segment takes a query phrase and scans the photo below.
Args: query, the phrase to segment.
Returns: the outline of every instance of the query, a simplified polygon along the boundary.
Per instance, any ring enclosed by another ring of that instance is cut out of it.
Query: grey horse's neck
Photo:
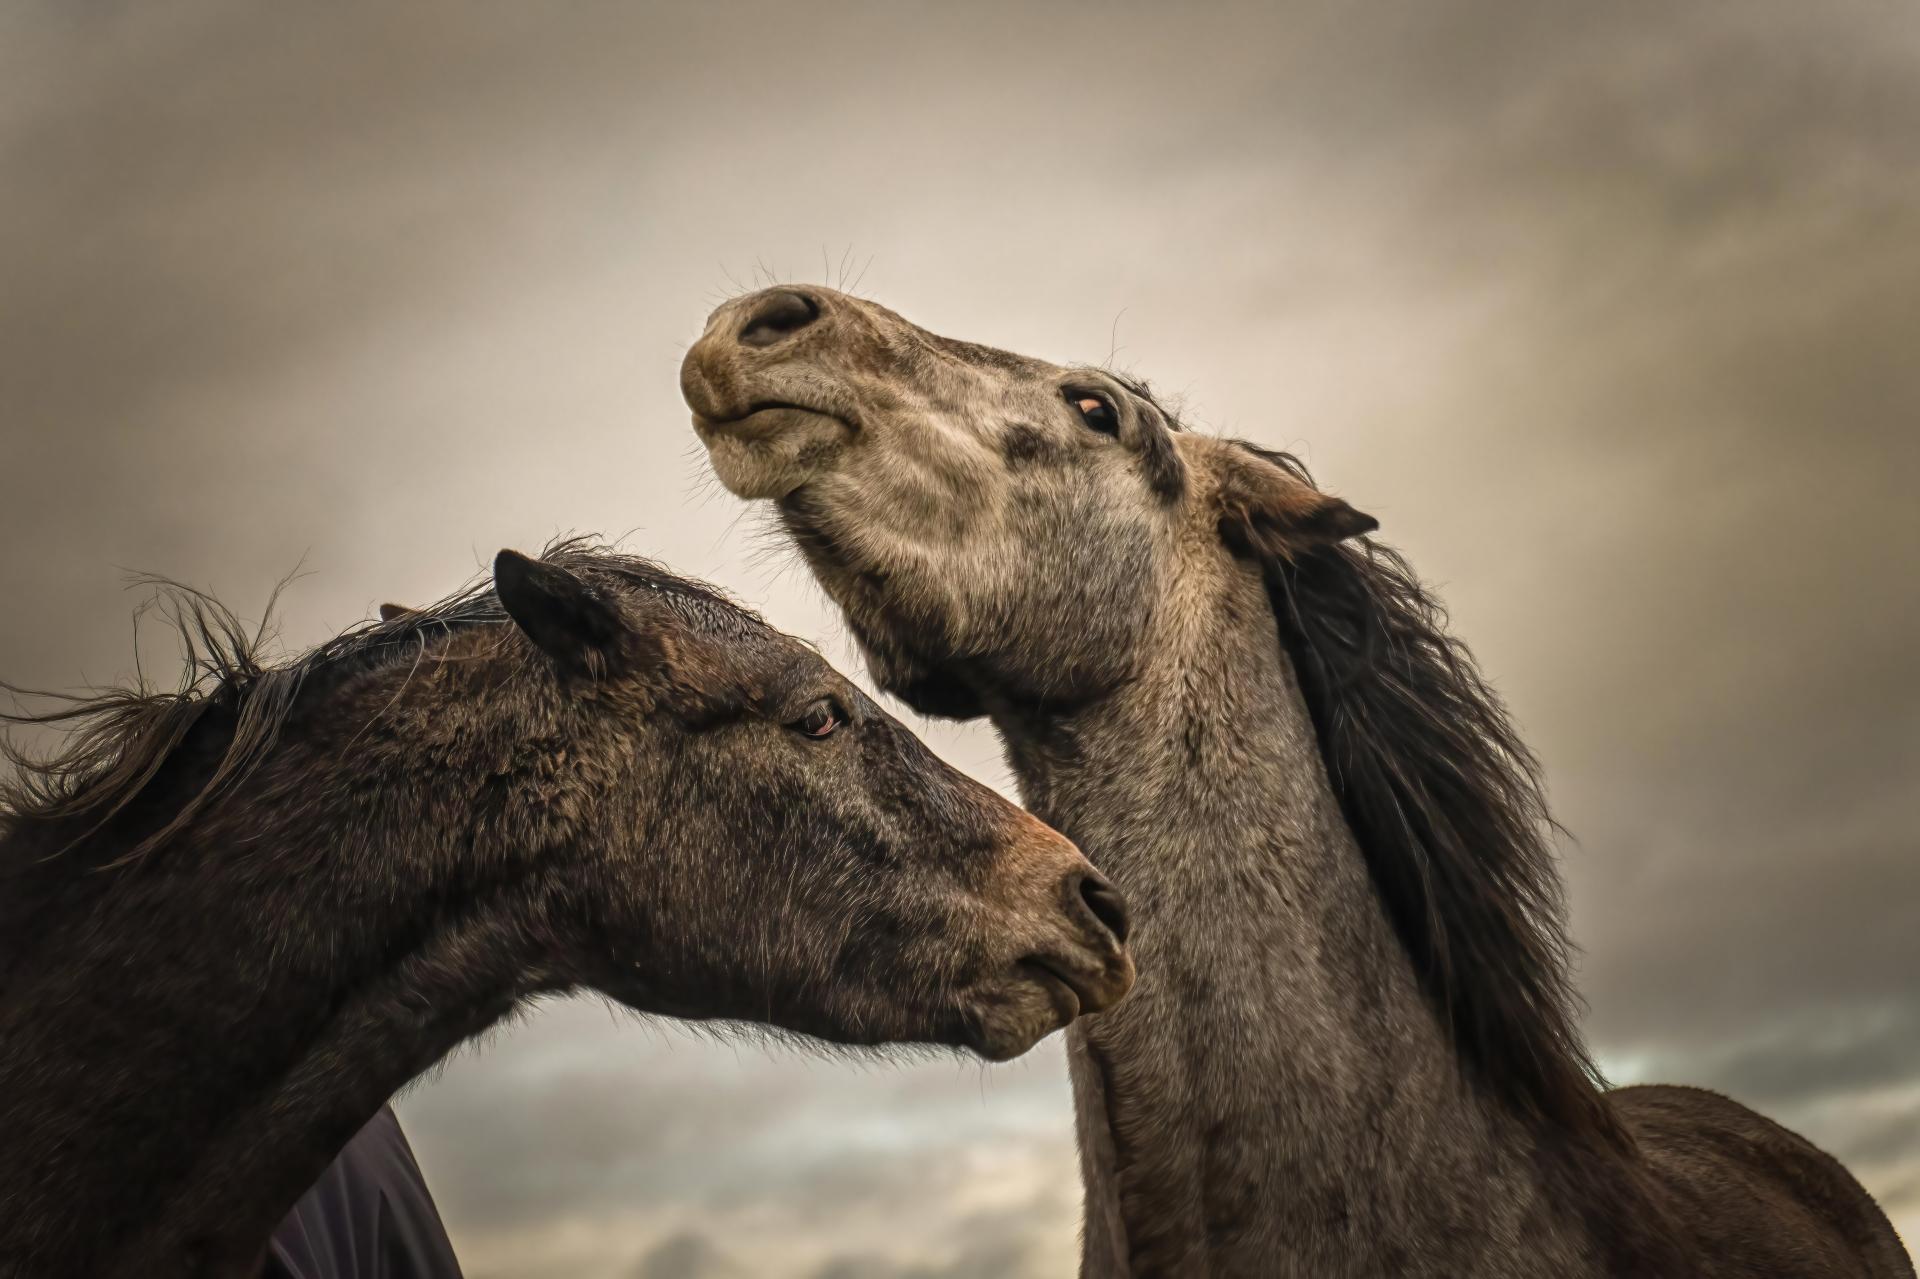
[[[1084,1274],[1101,1279],[1119,1275],[1299,1276],[1581,1273],[1574,1244],[1557,1233],[1522,1124],[1465,1078],[1374,889],[1328,781],[1309,717],[1259,582],[1250,575],[1212,582],[1212,599],[1171,600],[1139,678],[1101,702],[1047,720],[996,715],[1029,807],[1077,841],[1123,887],[1137,908],[1133,943],[1141,977],[1129,1000],[1071,1033],[1069,1049],[1087,1194]]]

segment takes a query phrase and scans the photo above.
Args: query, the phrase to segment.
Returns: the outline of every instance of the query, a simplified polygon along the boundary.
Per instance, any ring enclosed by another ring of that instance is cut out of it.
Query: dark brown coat
[[[706,589],[638,559],[567,543],[538,561],[503,551],[494,585],[360,628],[289,665],[266,667],[228,614],[200,596],[176,595],[196,666],[180,694],[110,693],[69,708],[78,732],[63,758],[23,769],[0,813],[0,1276],[165,1278],[246,1274],[277,1219],[397,1088],[532,998],[595,990],[641,1012],[761,1023],[846,1044],[934,1041],[1001,1059],[1124,992],[1131,981],[1120,901],[1066,839],[941,762],[808,648]]]

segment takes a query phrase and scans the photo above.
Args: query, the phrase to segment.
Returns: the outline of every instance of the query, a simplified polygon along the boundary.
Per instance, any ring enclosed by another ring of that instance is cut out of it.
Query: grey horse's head
[[[983,695],[1065,705],[1098,696],[1134,675],[1154,611],[1230,572],[1249,572],[1247,551],[1280,556],[1371,530],[1375,521],[1314,488],[1291,460],[1232,441],[1185,433],[1142,387],[1105,370],[1051,363],[929,333],[874,303],[822,288],[794,286],[748,295],[716,309],[682,365],[682,388],[721,481],[741,497],[771,499],[820,580],[845,611],[878,682],[923,712],[962,718],[984,713]]]

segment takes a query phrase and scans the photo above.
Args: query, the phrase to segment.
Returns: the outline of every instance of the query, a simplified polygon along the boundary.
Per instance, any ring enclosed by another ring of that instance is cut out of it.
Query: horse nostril
[[[815,321],[820,313],[818,304],[807,295],[785,290],[775,290],[759,299],[739,336],[741,344],[757,347],[769,346]]]
[[[1129,934],[1130,924],[1127,906],[1121,893],[1105,880],[1091,874],[1082,877],[1079,887],[1080,896],[1095,918],[1119,943],[1126,943]]]

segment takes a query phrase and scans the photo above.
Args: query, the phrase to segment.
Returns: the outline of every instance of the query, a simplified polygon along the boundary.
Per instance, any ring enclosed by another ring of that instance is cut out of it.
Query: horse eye
[[[808,738],[821,739],[828,737],[846,722],[838,706],[830,699],[822,699],[808,708],[801,718],[789,724],[789,728]]]
[[[1080,392],[1068,391],[1065,396],[1080,414],[1085,425],[1094,430],[1109,435],[1117,435],[1119,425],[1116,411],[1110,403],[1101,397]]]

